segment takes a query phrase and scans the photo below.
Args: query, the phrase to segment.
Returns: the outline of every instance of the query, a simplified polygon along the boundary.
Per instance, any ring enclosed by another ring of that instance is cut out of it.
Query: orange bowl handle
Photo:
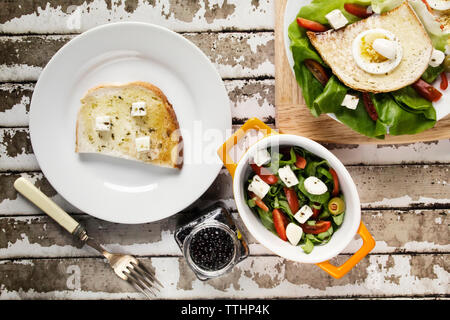
[[[325,271],[335,278],[338,279],[342,277],[346,274],[361,260],[373,249],[375,245],[375,241],[363,223],[361,221],[359,228],[357,232],[363,240],[363,244],[359,250],[341,266],[337,267],[333,265],[328,261],[317,263],[317,267],[318,266]]]
[[[272,134],[278,134],[260,120],[256,118],[252,118],[247,120],[244,125],[235,132],[217,151],[219,156],[233,178],[237,166],[234,162],[229,154],[229,152],[245,135],[248,130],[253,129],[259,131],[263,133],[265,137]]]

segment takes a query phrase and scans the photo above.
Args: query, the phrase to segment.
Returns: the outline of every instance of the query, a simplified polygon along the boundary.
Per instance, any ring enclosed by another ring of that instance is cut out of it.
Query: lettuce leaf
[[[369,137],[380,139],[384,139],[384,136],[387,132],[387,128],[379,121],[373,121],[368,114],[365,108],[361,97],[356,109],[352,110],[345,107],[339,108],[335,115],[337,119],[355,131]]]
[[[316,108],[313,103],[316,98],[323,92],[323,85],[319,82],[302,62],[298,63],[296,62],[294,66],[294,70],[297,81],[302,90],[302,94],[306,104],[310,110],[313,116],[318,117],[321,113],[320,109]]]
[[[339,81],[336,76],[333,75],[329,80],[326,85],[322,93],[314,100],[313,105],[316,110],[320,110],[322,114],[323,113],[333,113],[337,112],[339,108],[342,108],[341,104],[346,94],[347,94],[348,88]]]
[[[441,64],[441,65],[437,67],[433,67],[429,66],[425,71],[421,78],[428,83],[433,83],[437,78],[444,70],[445,69],[444,64]]]
[[[325,16],[330,12],[335,9],[340,9],[350,24],[361,19],[347,12],[344,8],[344,3],[353,3],[367,6],[371,4],[371,0],[313,0],[310,4],[301,8],[297,17],[300,17],[315,21],[324,24],[329,25],[328,21]]]
[[[379,116],[378,121],[388,128],[389,126],[389,134],[393,135],[414,134],[433,127],[436,121],[436,115],[433,107],[425,109],[420,100],[416,101],[405,92],[396,92],[397,99],[400,101],[406,101],[412,106],[419,106],[423,110],[415,109],[419,112],[412,112],[408,110],[408,106],[402,102],[398,102],[391,93],[383,93],[372,95],[372,100]],[[434,113],[434,119],[428,118],[429,114]],[[425,110],[430,110],[431,111],[423,112]]]

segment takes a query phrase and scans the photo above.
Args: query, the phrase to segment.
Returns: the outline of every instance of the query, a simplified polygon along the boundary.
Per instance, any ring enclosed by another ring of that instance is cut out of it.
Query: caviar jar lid
[[[219,276],[229,271],[235,264],[239,243],[235,233],[226,225],[220,222],[214,221],[202,223],[196,226],[184,240],[183,251],[185,257],[192,269],[197,272],[208,278]]]

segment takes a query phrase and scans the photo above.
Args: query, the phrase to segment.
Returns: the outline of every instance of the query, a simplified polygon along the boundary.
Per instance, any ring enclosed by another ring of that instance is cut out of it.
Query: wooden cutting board
[[[450,138],[450,115],[436,123],[435,127],[415,135],[387,136],[384,140],[369,138],[357,133],[346,126],[332,119],[326,115],[322,115],[317,118],[312,116],[304,101],[299,87],[287,59],[284,43],[283,27],[284,19],[284,12],[287,0],[277,0],[275,3],[276,10],[275,33],[275,93],[276,117],[276,126],[281,132],[304,136],[317,141],[330,143],[363,144],[371,143],[380,144],[407,143],[422,141],[430,141]]]

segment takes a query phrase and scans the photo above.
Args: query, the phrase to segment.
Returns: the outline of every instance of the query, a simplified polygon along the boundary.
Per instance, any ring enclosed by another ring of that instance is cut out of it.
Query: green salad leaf
[[[263,210],[258,207],[256,207],[257,212],[264,227],[275,234],[276,234],[276,232],[273,221],[272,214],[269,210],[269,212],[267,212]]]
[[[296,77],[298,83],[302,89],[302,94],[306,104],[310,110],[313,116],[318,117],[321,113],[320,109],[319,109],[314,105],[314,101],[323,91],[323,86],[313,75],[303,63],[299,63],[295,62],[294,70]]]
[[[357,21],[361,19],[347,12],[344,8],[344,3],[353,3],[367,6],[371,4],[371,0],[313,0],[310,4],[301,8],[297,16],[318,22],[322,24],[329,25],[328,21],[325,16],[330,12],[335,9],[340,9],[349,22],[352,23]]]
[[[442,64],[437,67],[433,67],[429,66],[425,71],[421,78],[428,83],[433,83],[444,70],[445,68],[444,64]]]
[[[342,108],[341,104],[346,94],[347,94],[348,88],[339,81],[336,76],[333,75],[328,81],[322,93],[313,101],[313,105],[315,109],[320,110],[321,113],[336,113]]]
[[[428,129],[434,126],[436,119],[435,109],[431,107],[431,108],[421,110],[420,107],[424,107],[418,100],[416,103],[419,108],[415,111],[404,102],[410,103],[410,105],[414,106],[411,95],[405,94],[402,97],[402,92],[398,92],[394,94],[396,95],[387,93],[373,95],[372,100],[379,116],[378,121],[387,127],[389,127],[389,134],[394,135],[411,134]],[[431,120],[426,116],[431,114]]]

